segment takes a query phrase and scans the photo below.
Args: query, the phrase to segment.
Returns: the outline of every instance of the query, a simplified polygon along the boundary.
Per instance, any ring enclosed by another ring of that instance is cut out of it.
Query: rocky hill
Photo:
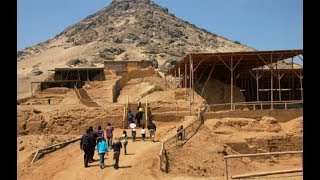
[[[47,77],[49,73],[48,69],[56,67],[67,67],[74,62],[85,62],[84,66],[102,66],[104,60],[118,61],[145,60],[150,60],[161,66],[167,61],[178,61],[188,53],[207,52],[250,51],[256,50],[236,41],[230,40],[208,31],[197,27],[189,22],[179,19],[169,12],[167,8],[162,7],[149,0],[113,0],[108,6],[75,24],[68,27],[62,32],[51,39],[31,47],[29,47],[17,52],[18,69],[18,94],[24,93],[24,89],[30,90],[30,81],[37,80],[43,80]]]

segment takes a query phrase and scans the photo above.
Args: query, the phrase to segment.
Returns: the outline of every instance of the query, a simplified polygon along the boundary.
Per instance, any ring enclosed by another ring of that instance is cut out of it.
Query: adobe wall
[[[134,70],[133,70],[123,75],[120,79],[116,81],[115,85],[113,87],[112,92],[113,98],[113,102],[116,102],[122,88],[126,83],[132,79],[139,78],[147,77],[151,76],[155,74],[155,69],[152,67],[147,67],[149,68],[138,70],[140,69]]]
[[[286,122],[290,120],[294,119],[298,117],[303,116],[303,110],[302,108],[298,108],[296,109],[286,109],[288,110],[283,109],[265,110],[253,110],[245,111],[241,110],[222,112],[205,112],[204,114],[204,118],[207,119],[219,118],[219,119],[227,117],[244,118],[260,118],[264,116],[268,116],[276,118],[279,122]]]
[[[137,70],[147,68],[151,66],[152,68],[152,62],[150,61],[104,61],[104,65],[105,69],[107,69],[113,71],[118,75],[125,75],[125,74],[134,70]]]

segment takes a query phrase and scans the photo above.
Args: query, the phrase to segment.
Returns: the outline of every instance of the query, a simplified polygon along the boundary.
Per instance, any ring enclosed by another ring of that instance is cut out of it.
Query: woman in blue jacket
[[[106,153],[108,156],[108,144],[106,142],[105,138],[98,138],[97,150],[99,154],[100,158],[100,167],[102,170],[105,166],[104,161],[104,157]]]

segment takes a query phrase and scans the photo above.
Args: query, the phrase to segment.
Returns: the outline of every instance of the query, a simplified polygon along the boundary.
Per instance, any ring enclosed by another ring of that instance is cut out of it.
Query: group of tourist
[[[107,155],[110,150],[113,150],[113,163],[114,169],[119,169],[119,164],[120,150],[124,147],[124,154],[127,155],[127,148],[128,140],[127,131],[123,130],[122,136],[118,137],[113,137],[113,133],[114,129],[108,122],[105,130],[105,134],[100,125],[95,133],[92,126],[87,129],[85,134],[82,137],[80,141],[80,148],[84,153],[84,168],[89,167],[87,163],[91,163],[95,160],[93,159],[95,148],[96,148],[99,155],[100,162],[99,162],[101,170],[106,167],[104,161],[104,156]],[[156,126],[154,123],[150,122],[147,127],[148,131],[149,129],[150,139],[155,142],[154,138],[155,136]],[[136,126],[133,120],[130,124],[132,138],[133,143],[136,138]],[[146,133],[144,126],[141,126],[141,132],[142,140],[145,141]]]

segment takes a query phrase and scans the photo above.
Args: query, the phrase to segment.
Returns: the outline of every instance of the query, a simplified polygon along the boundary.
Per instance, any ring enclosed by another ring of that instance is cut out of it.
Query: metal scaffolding
[[[292,65],[291,69],[286,69],[278,68],[277,63],[280,61],[297,56],[302,60],[303,50],[279,50],[275,51],[263,51],[241,52],[213,53],[208,53],[190,54],[185,57],[175,66],[166,73],[166,76],[177,77],[176,71],[178,71],[178,77],[182,82],[179,83],[179,87],[186,88],[186,94],[189,89],[190,113],[194,99],[195,84],[199,84],[200,82],[204,82],[204,86],[197,92],[201,95],[204,92],[208,82],[212,78],[219,80],[225,83],[230,83],[230,110],[234,110],[234,86],[238,86],[242,90],[247,102],[248,101],[270,101],[270,109],[274,109],[274,101],[293,100],[303,100],[303,69],[294,69],[292,60]],[[182,79],[180,72],[184,72]],[[206,80],[202,79],[207,76]]]

